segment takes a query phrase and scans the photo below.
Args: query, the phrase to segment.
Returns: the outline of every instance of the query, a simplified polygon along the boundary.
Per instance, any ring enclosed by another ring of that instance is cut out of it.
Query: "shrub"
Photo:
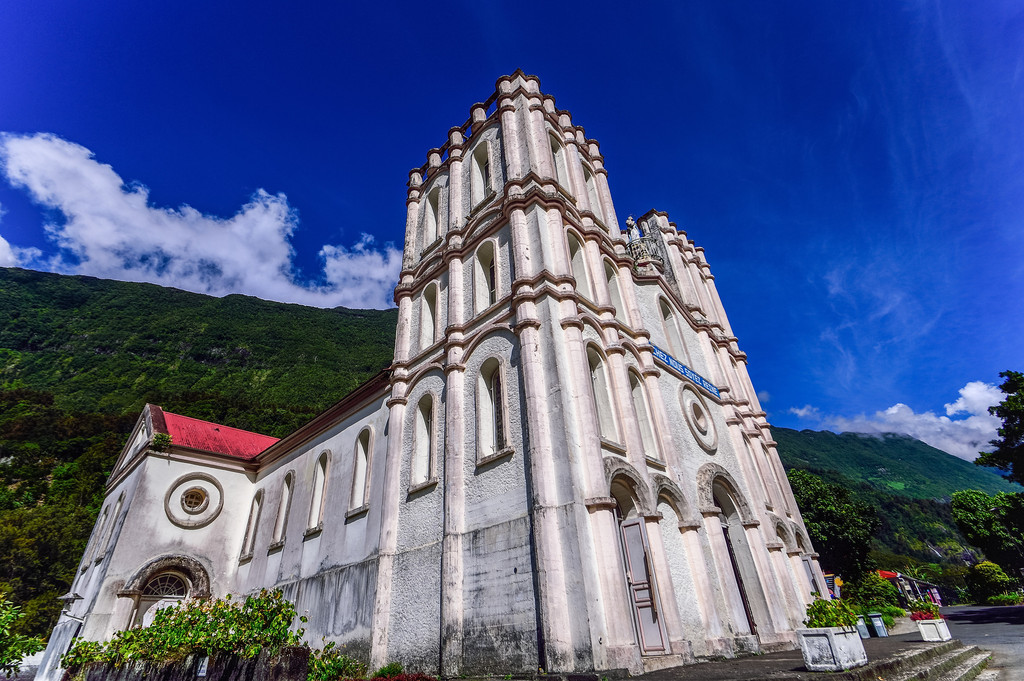
[[[820,598],[816,598],[807,608],[807,616],[804,621],[805,625],[811,628],[836,627],[848,627],[857,625],[857,616],[841,599],[824,600]]]
[[[40,639],[13,633],[12,629],[22,616],[21,608],[0,596],[0,673],[4,674],[9,678],[18,671],[23,657],[33,654],[43,649],[45,643]]]
[[[990,561],[983,561],[971,567],[966,576],[967,585],[975,599],[979,601],[986,601],[988,598],[1009,592],[1013,583],[1012,579],[1006,575],[1000,566]]]
[[[360,679],[365,676],[367,670],[365,665],[358,661],[343,654],[335,648],[335,642],[328,642],[322,650],[313,649],[310,654],[307,681],[335,681],[340,678]]]
[[[1020,593],[1012,592],[990,596],[986,599],[986,603],[990,605],[1006,606],[1013,605],[1020,605],[1022,601],[1022,596]]]
[[[128,661],[168,661],[179,660],[193,653],[213,654],[217,652],[233,653],[245,658],[256,657],[265,647],[275,653],[286,645],[299,645],[304,630],[289,631],[295,616],[294,606],[282,598],[282,592],[262,590],[259,595],[247,597],[243,603],[232,602],[230,595],[220,599],[186,601],[158,610],[150,627],[118,631],[107,644],[78,640],[61,659],[61,666],[75,674],[87,663],[98,661],[119,666]]]
[[[378,669],[373,675],[372,679],[393,679],[402,675],[404,670],[402,664],[398,662],[392,662]]]
[[[861,606],[874,608],[873,612],[885,606],[898,607],[899,601],[898,589],[889,581],[874,572],[869,572],[853,583],[848,584],[843,587],[843,591],[848,600]]]

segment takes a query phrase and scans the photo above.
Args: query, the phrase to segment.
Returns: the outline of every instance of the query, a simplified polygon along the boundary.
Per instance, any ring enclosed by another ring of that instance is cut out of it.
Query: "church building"
[[[539,79],[518,71],[497,81],[495,91],[409,174],[403,268],[394,296],[399,312],[393,364],[309,423],[280,440],[146,407],[111,474],[97,522],[36,678],[59,679],[58,660],[75,636],[104,641],[123,628],[147,624],[156,608],[178,599],[216,597],[278,587],[308,619],[306,641],[334,641],[375,668],[396,660],[408,670],[443,676],[628,670],[638,673],[708,657],[791,648],[813,593],[828,591],[702,248],[655,209],[619,224],[599,146],[540,87]]]

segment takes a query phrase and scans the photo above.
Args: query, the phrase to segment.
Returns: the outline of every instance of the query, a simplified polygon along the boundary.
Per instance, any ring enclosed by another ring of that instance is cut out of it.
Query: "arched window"
[[[122,507],[124,498],[123,492],[118,499],[110,516],[102,546],[98,557],[104,556],[109,549],[120,511]]]
[[[437,313],[437,285],[431,284],[424,291],[422,299],[422,306],[420,326],[420,349],[421,351],[434,343],[436,339]]]
[[[187,578],[177,572],[163,572],[152,577],[145,585],[139,598],[132,623],[132,627],[145,626],[150,623],[146,615],[158,604],[162,604],[161,608],[172,604],[167,601],[178,601],[184,599],[190,591],[190,586]]]
[[[589,347],[587,352],[592,386],[601,437],[614,442],[618,441],[618,437],[611,400],[607,376],[601,356],[593,347]]]
[[[615,317],[621,321],[626,322],[627,317],[618,282],[617,270],[610,260],[605,260],[605,274],[611,303],[615,310]]]
[[[319,457],[314,469],[312,485],[312,495],[307,527],[310,530],[321,528],[323,510],[325,505],[328,462],[328,452],[324,451]]]
[[[506,448],[505,402],[501,366],[497,359],[492,358],[486,361],[481,368],[478,383],[477,417],[479,425],[479,452],[482,459],[498,454]]]
[[[488,145],[486,141],[477,145],[472,154],[472,166],[471,185],[472,205],[475,206],[492,195],[494,191],[491,185],[491,165]]]
[[[272,543],[276,544],[284,541],[287,522],[292,495],[293,482],[294,476],[290,471],[285,477],[282,487],[281,497],[274,529]]]
[[[629,375],[633,405],[639,428],[645,456],[661,459],[656,440],[644,382],[640,375],[630,370]]]
[[[435,429],[434,402],[431,395],[427,394],[422,397],[417,406],[415,417],[413,452],[410,475],[410,483],[413,487],[433,479],[434,473],[436,444]]]
[[[684,362],[689,363],[676,317],[667,301],[663,297],[660,301],[660,309],[662,318],[663,328],[668,345],[668,351],[675,357]]]
[[[603,222],[603,214],[597,189],[596,181],[594,175],[587,166],[583,165],[583,170],[586,187],[591,210],[597,219]]]
[[[359,435],[356,442],[350,505],[350,510],[360,509],[368,504],[368,491],[371,444],[371,430],[367,427]]]
[[[90,566],[96,558],[102,556],[100,546],[106,533],[107,521],[109,515],[110,507],[109,505],[103,511],[95,527],[95,531],[91,543],[87,548],[86,557],[82,569],[84,570]]]
[[[549,140],[553,161],[555,173],[555,178],[562,187],[568,189],[569,187],[566,162],[566,153],[562,144],[555,135],[551,134]]]
[[[476,313],[480,313],[498,301],[498,291],[497,260],[493,242],[487,240],[477,250],[474,274],[474,305]]]
[[[251,504],[250,512],[247,523],[242,548],[242,558],[250,558],[253,552],[262,504],[263,496],[263,490],[259,490],[255,494]]]
[[[587,298],[591,298],[591,296],[584,249],[582,245],[575,235],[569,233],[567,239],[568,239],[569,253],[573,275],[576,280],[576,287],[578,292]]]
[[[423,236],[423,241],[422,248],[426,248],[432,244],[437,239],[440,221],[440,187],[436,187],[427,194],[425,208]]]

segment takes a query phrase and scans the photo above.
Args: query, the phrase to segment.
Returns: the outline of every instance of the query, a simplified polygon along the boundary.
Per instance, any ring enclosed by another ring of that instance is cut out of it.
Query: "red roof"
[[[261,452],[277,442],[277,438],[163,411],[159,406],[149,405],[154,430],[171,436],[171,444],[225,455],[245,460],[252,460]]]
[[[896,579],[899,575],[895,572],[883,570],[878,570],[878,575],[886,579]]]

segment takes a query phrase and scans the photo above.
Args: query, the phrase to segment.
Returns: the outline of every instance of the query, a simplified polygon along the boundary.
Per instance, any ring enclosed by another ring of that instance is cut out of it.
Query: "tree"
[[[966,490],[953,493],[951,510],[960,530],[968,541],[982,550],[988,558],[1005,567],[1015,570],[1024,567],[1024,495],[1016,493],[1001,493],[991,496],[977,490]]]
[[[1024,484],[1024,373],[1008,370],[999,374],[1005,380],[999,388],[1007,397],[997,405],[989,408],[990,414],[997,416],[1002,420],[1002,426],[997,430],[999,438],[988,443],[996,449],[990,452],[981,452],[975,463],[983,466],[994,467],[1007,473],[1006,478],[1014,482]]]
[[[22,615],[20,608],[4,598],[0,597],[0,673],[4,674],[9,678],[18,672],[22,659],[43,649],[45,645],[41,639],[26,636],[14,633],[13,629]]]
[[[850,490],[808,472],[800,470],[790,470],[788,476],[794,494],[801,511],[811,539],[820,555],[820,561],[827,569],[840,573],[846,580],[855,580],[874,567],[868,556],[872,537],[881,525],[880,519],[872,507],[856,499]]]

